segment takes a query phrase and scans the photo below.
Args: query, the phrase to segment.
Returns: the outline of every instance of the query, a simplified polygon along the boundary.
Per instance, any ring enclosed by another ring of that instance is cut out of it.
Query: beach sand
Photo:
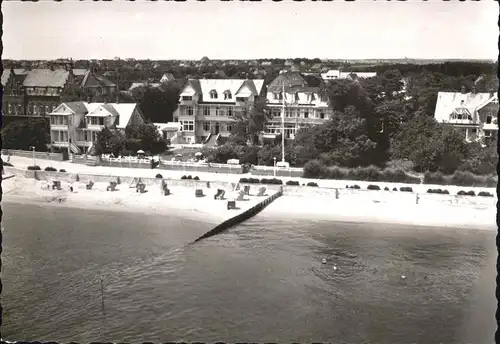
[[[108,210],[137,212],[146,214],[171,215],[212,223],[216,225],[262,201],[266,197],[245,196],[245,200],[236,202],[237,209],[227,210],[227,201],[236,197],[236,193],[226,189],[225,200],[214,200],[213,196],[217,190],[205,188],[203,190],[205,197],[195,197],[195,189],[177,186],[169,187],[171,194],[167,196],[162,195],[159,185],[151,185],[146,187],[147,192],[142,194],[137,193],[135,188],[130,188],[128,184],[119,184],[115,191],[105,191],[109,183],[95,183],[92,190],[87,190],[83,182],[72,183],[74,192],[69,192],[70,183],[61,182],[62,190],[50,190],[46,188],[47,182],[18,176],[2,182],[4,201],[9,202],[43,204],[62,207],[73,207],[85,209],[103,209]]]
[[[260,215],[265,216],[271,216],[284,219],[292,217],[296,219],[324,220],[346,222],[373,223],[411,225],[429,227],[441,227],[489,230],[496,230],[496,208],[494,204],[494,199],[490,199],[490,205],[485,204],[475,205],[465,202],[454,203],[450,202],[443,202],[437,197],[433,200],[429,198],[418,204],[414,201],[415,195],[412,195],[413,202],[401,200],[399,201],[392,195],[386,198],[378,192],[377,196],[366,193],[352,197],[339,197],[339,198],[324,196],[309,196],[303,197],[296,195],[290,195],[279,198],[267,207]]]

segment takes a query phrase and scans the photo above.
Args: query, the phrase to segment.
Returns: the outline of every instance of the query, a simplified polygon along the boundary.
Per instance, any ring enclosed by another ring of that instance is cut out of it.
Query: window
[[[232,125],[230,124],[227,125],[227,130],[228,132],[232,132]]]
[[[325,116],[324,112],[320,112],[319,117],[320,115],[320,119],[324,119],[325,117]]]
[[[184,114],[187,116],[193,116],[194,110],[193,112],[193,108],[194,107],[189,106],[185,107],[184,112]]]
[[[485,130],[484,132],[484,136],[487,137],[491,137],[492,135],[492,131],[489,130]]]
[[[235,99],[239,102],[245,102],[246,101],[246,97],[238,97]]]
[[[219,116],[219,112],[220,110],[217,106],[215,109],[215,116]]]
[[[210,108],[208,107],[203,107],[203,115],[206,116],[210,116]]]
[[[280,97],[279,98],[279,93],[273,93],[273,98],[274,100],[278,100]]]
[[[232,108],[228,108],[227,111],[227,115],[228,117],[232,117],[233,115],[233,110]]]
[[[486,124],[491,124],[492,120],[492,116],[486,116]]]
[[[192,96],[182,96],[182,100],[185,101],[191,101],[192,100]]]
[[[180,121],[181,125],[182,131],[194,131],[194,121]]]
[[[46,114],[50,113],[49,106],[47,105],[45,105],[45,113],[48,113]]]
[[[305,111],[304,114],[304,118],[308,118],[309,116],[309,115],[308,111]]]
[[[207,132],[208,131],[210,131],[210,122],[203,122],[203,130]]]
[[[224,93],[224,98],[225,100],[232,99],[232,95],[230,91],[228,90],[227,89]]]
[[[210,93],[210,98],[213,99],[217,99],[218,95],[216,91],[217,90],[211,90]]]
[[[9,115],[12,111],[12,107],[11,104],[7,104],[7,112]]]
[[[472,134],[476,134],[477,133],[477,129],[475,128],[472,129]]]

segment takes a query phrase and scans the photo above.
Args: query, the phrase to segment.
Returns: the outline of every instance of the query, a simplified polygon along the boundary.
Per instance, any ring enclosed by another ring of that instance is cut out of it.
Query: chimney
[[[466,89],[464,85],[462,85],[461,88],[461,93],[464,94],[466,93]]]

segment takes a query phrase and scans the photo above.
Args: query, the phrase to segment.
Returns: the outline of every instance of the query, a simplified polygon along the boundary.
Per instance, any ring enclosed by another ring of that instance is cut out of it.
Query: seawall
[[[196,239],[194,243],[206,238],[213,236],[222,232],[228,229],[249,219],[257,214],[261,211],[267,206],[275,200],[283,195],[283,191],[281,188],[280,190],[271,195],[262,201],[258,203],[252,207],[234,216],[218,225],[208,232]]]

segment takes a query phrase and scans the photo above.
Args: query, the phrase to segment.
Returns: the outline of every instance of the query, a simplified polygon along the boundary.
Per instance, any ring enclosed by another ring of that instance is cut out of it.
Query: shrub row
[[[374,181],[399,183],[416,184],[420,184],[420,179],[418,178],[407,175],[402,169],[386,169],[382,170],[374,166],[363,167],[348,169],[343,169],[336,167],[328,167],[317,161],[309,161],[304,167],[304,178],[317,178],[328,179],[347,180]]]
[[[390,168],[382,170],[374,166],[362,167],[350,169],[335,167],[328,167],[317,160],[313,160],[308,162],[304,167],[304,172],[303,177],[308,178],[334,179],[341,180],[355,180],[377,182],[389,182],[411,184],[419,184],[421,179],[406,174],[403,169],[392,169]],[[424,175],[424,184],[468,186],[487,187],[495,187],[498,179],[494,176],[481,176],[465,171],[457,171],[452,175],[444,175],[440,172],[426,172]]]
[[[276,178],[266,179],[268,178],[264,178],[260,180],[261,185],[262,184],[268,184],[279,185],[283,184],[282,180]]]
[[[449,191],[448,190],[438,189],[429,189],[428,188],[427,193],[434,194],[449,194]]]
[[[187,175],[183,175],[181,178],[181,180],[199,180],[199,177],[198,176],[192,177],[191,175],[185,176]],[[159,173],[157,176],[157,179],[159,174],[161,176]]]
[[[41,170],[40,166],[36,165],[34,166],[28,166],[27,169],[28,170],[38,171]]]
[[[260,180],[257,178],[240,178],[239,182],[241,183],[256,184],[260,183]]]
[[[457,195],[462,196],[475,196],[475,192],[471,190],[470,191],[466,191],[460,190],[457,194]]]
[[[300,186],[300,182],[296,181],[289,180],[289,182],[288,180],[285,184],[287,185],[294,186]]]
[[[399,191],[404,192],[413,192],[413,190],[411,187],[403,186],[405,187],[400,187]],[[377,185],[375,185],[371,184],[367,186],[368,191],[369,190],[381,190],[381,188]],[[390,191],[389,187],[384,187],[384,191]],[[350,187],[353,188],[359,189],[359,186],[355,185],[354,187]],[[393,191],[397,191],[399,190],[395,187],[394,186]]]
[[[439,172],[433,172],[435,173],[427,172],[424,175],[424,184],[448,185],[467,186],[490,187],[495,187],[497,184],[497,179],[493,176],[481,176],[475,175],[469,172],[463,171],[458,171],[450,176],[446,176]]]

